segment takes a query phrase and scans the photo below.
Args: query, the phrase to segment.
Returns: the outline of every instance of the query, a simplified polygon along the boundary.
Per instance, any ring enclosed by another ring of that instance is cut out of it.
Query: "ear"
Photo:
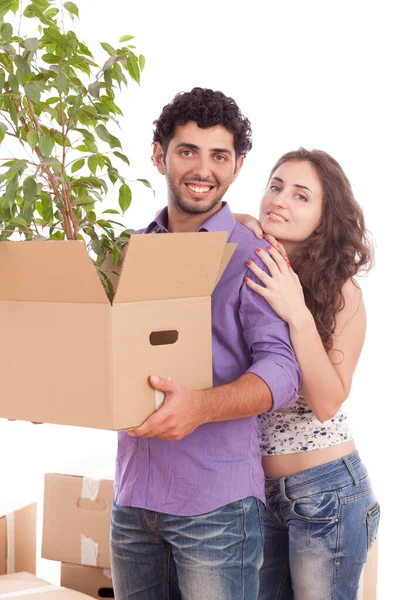
[[[242,155],[237,159],[236,164],[236,166],[233,178],[232,182],[233,181],[235,181],[243,165],[244,160],[244,156]]]
[[[164,153],[161,145],[159,142],[155,142],[153,146],[153,161],[159,172],[163,175],[165,175]]]

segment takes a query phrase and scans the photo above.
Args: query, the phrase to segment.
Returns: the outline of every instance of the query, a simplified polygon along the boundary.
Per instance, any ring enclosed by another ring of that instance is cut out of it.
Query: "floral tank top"
[[[263,455],[285,454],[310,451],[337,445],[343,442],[353,439],[348,423],[346,414],[342,407],[332,419],[321,423],[314,414],[303,397],[299,396],[298,400],[293,404],[273,413],[263,413],[257,417],[259,445]]]

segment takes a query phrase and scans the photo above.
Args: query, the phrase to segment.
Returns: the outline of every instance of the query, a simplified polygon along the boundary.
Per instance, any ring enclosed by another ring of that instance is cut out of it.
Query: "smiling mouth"
[[[279,222],[287,222],[287,219],[280,215],[271,211],[269,213],[268,211],[267,217],[271,220]]]
[[[216,186],[208,185],[200,185],[190,184],[186,183],[185,185],[192,193],[197,194],[203,195],[208,193]]]

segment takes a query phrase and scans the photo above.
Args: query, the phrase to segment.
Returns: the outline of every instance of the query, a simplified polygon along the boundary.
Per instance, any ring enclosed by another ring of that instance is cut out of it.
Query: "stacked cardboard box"
[[[77,471],[73,474],[47,473],[45,478],[42,549],[42,557],[47,559],[61,561],[61,585],[90,595],[96,598],[103,597],[113,597],[112,592],[109,543],[111,514],[113,497],[113,469],[108,467],[98,471],[94,471],[89,475],[81,475]]]
[[[0,600],[10,599],[17,600],[90,600],[87,595],[53,585],[30,574],[25,572],[18,572],[18,573],[0,576]]]
[[[3,515],[0,514],[0,575],[10,574],[19,571],[23,570],[32,574],[36,574],[36,504],[33,504]]]

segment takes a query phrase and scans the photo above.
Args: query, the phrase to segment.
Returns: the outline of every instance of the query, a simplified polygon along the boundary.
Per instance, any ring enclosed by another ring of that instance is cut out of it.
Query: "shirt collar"
[[[234,229],[236,222],[227,203],[223,201],[222,208],[215,213],[197,230],[201,232],[205,231],[209,232],[228,231],[228,238]],[[151,233],[158,229],[160,231],[168,232],[168,208],[164,207],[146,229],[144,233]]]

